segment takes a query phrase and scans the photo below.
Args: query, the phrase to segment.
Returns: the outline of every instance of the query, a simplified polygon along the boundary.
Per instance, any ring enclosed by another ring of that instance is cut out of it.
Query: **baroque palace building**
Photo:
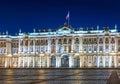
[[[99,30],[99,26],[98,25],[95,31],[93,28],[86,30],[83,29],[85,28],[81,28],[77,30],[64,24],[64,26],[55,31],[51,31],[50,29],[47,31],[41,31],[37,32],[36,33],[35,28],[33,33],[22,33],[21,30],[20,30],[18,35],[14,36],[8,35],[7,31],[5,35],[0,35],[0,67],[5,68],[48,68],[52,67],[56,68],[65,67],[73,68],[76,67],[80,68],[87,67],[97,67],[95,68],[104,67],[102,68],[109,67],[107,68],[116,67],[120,67],[120,34],[117,29],[117,27],[115,24],[115,28],[109,29],[108,27],[104,27],[103,30]]]

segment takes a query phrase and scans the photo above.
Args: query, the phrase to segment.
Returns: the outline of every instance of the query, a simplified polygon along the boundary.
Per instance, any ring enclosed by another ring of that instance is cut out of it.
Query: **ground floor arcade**
[[[119,67],[120,65],[119,56],[114,55],[116,54],[110,55],[102,54],[96,55],[90,54],[92,55],[88,54],[62,54],[58,55],[60,54],[54,55],[55,54],[49,55],[45,54],[42,54],[38,55],[27,55],[11,56],[1,56],[0,59],[0,67],[11,68],[51,68],[49,67],[58,68],[63,67],[72,68],[76,67],[80,68],[87,67],[97,67],[95,68],[104,67],[110,68],[113,67]]]

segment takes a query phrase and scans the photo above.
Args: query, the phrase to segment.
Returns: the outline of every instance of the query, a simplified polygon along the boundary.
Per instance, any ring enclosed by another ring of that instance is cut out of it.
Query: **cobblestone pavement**
[[[118,84],[119,81],[119,84],[120,84],[119,80],[120,76],[120,71],[117,69],[0,69],[0,84]]]
[[[107,84],[120,84],[120,81],[116,71],[112,71],[112,72],[108,80],[107,79]]]

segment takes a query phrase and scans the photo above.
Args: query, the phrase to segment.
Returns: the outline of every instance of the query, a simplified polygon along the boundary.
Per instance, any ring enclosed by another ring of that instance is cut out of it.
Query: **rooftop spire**
[[[33,31],[35,34],[36,31],[34,27]]]
[[[19,33],[21,33],[21,29],[19,29]]]
[[[8,35],[8,31],[6,31],[6,35]]]
[[[117,29],[117,24],[115,24],[115,29]]]
[[[99,30],[99,25],[97,25],[97,30]]]
[[[19,34],[15,33],[16,36]]]
[[[38,31],[41,32],[40,28]]]

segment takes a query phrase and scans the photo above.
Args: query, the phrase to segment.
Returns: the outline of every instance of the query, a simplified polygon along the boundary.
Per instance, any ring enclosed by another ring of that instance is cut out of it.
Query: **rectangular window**
[[[97,48],[98,47],[94,46],[94,51],[97,51]]]
[[[120,46],[118,50],[120,53]]]
[[[120,56],[119,58],[119,64],[120,62]]]
[[[112,46],[112,51],[116,51],[114,49],[114,46]]]
[[[79,46],[76,46],[75,48],[75,52],[79,52]]]
[[[120,38],[118,41],[118,45],[120,45]]]

